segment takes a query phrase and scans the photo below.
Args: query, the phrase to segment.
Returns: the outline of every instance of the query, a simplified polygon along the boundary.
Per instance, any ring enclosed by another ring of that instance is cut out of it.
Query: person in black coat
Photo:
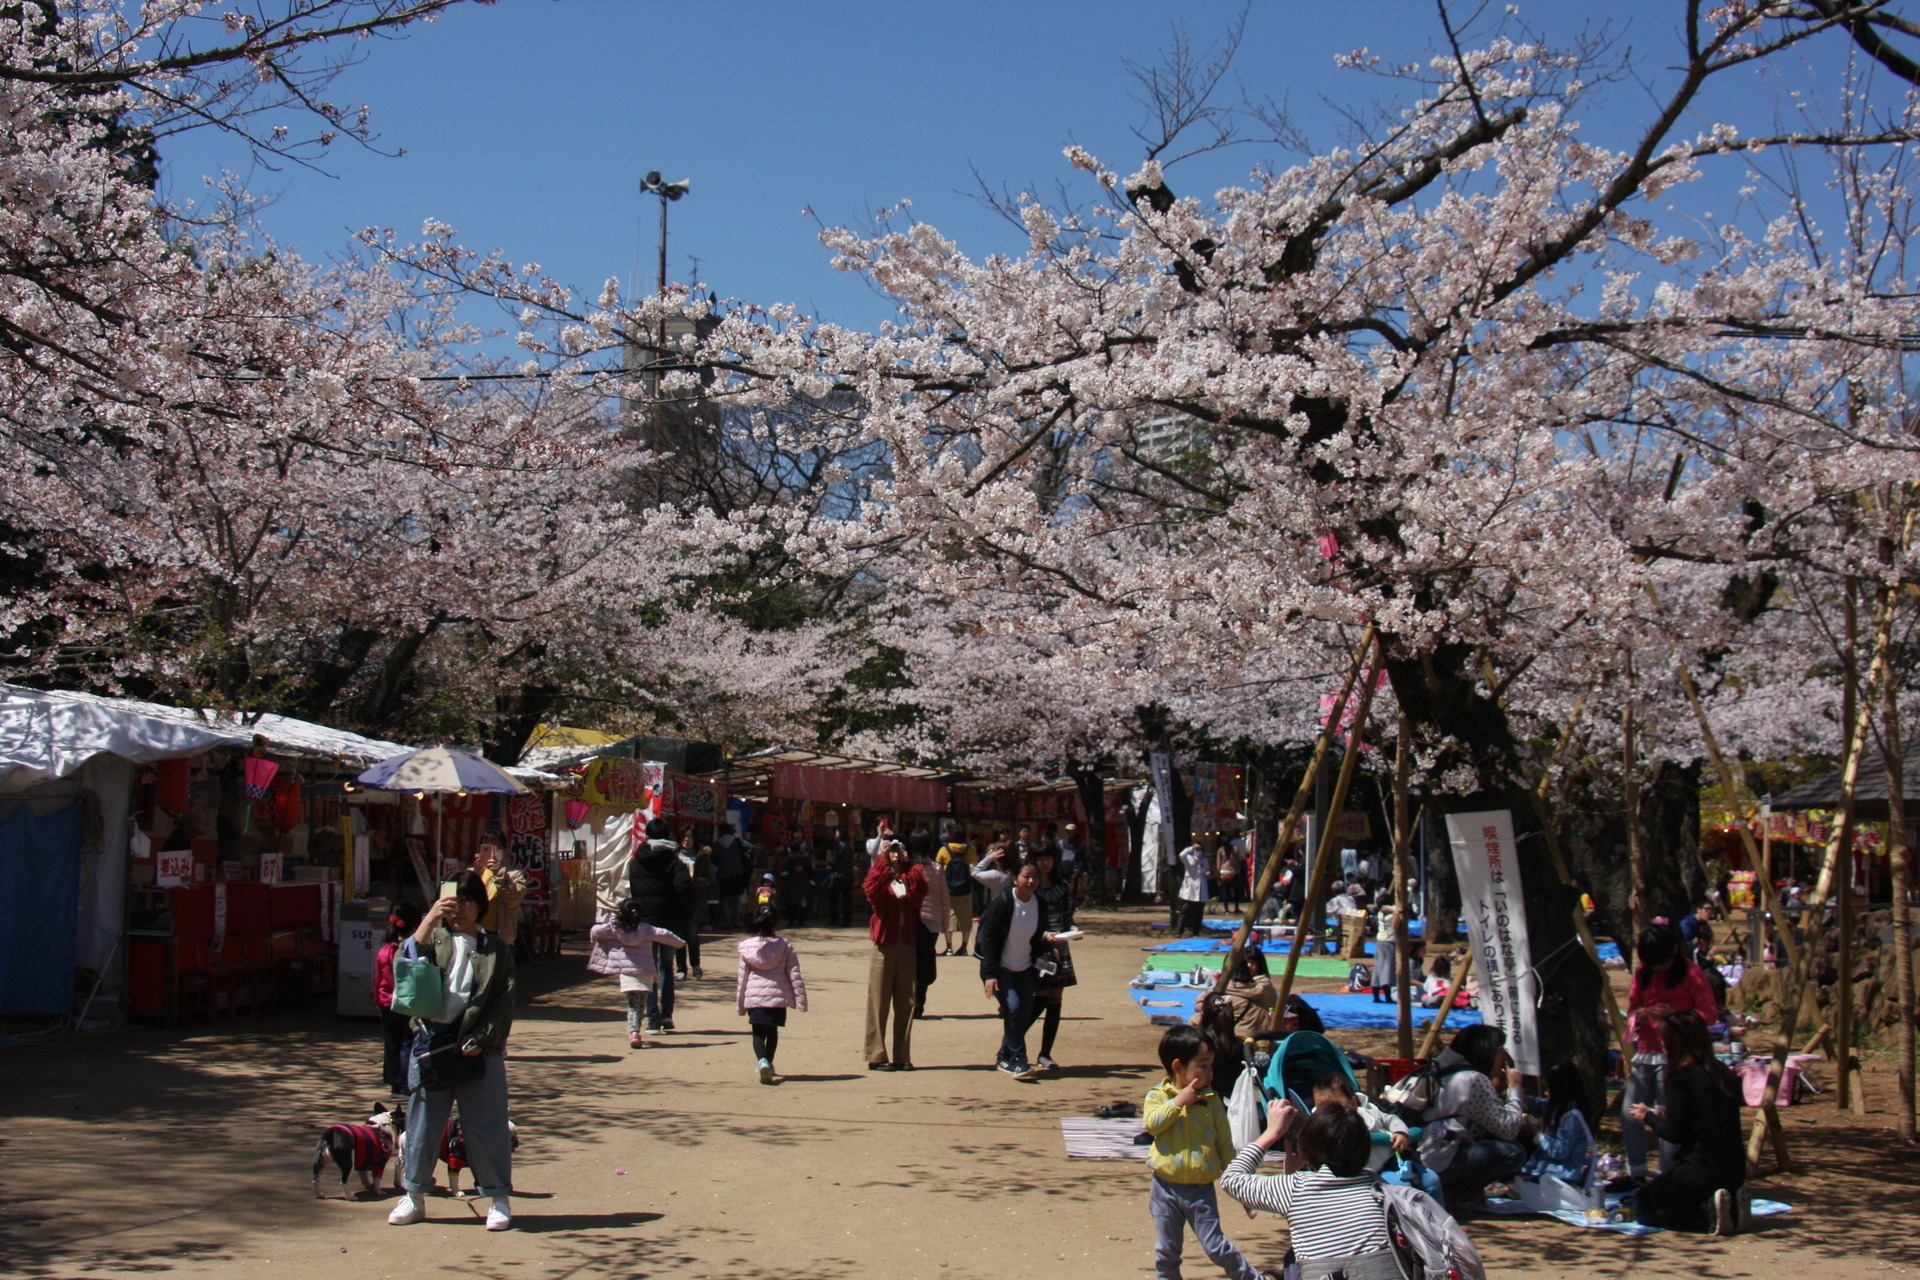
[[[655,817],[646,824],[647,841],[636,848],[630,868],[630,895],[639,908],[639,921],[683,936],[688,925],[684,918],[692,880],[686,862],[681,858],[679,845],[671,839],[671,824],[663,817]],[[672,1032],[675,982],[675,961],[670,949],[656,945],[654,956],[657,974],[654,986],[648,991],[646,1006],[646,1031]]]
[[[1690,1009],[1663,1014],[1660,1031],[1667,1058],[1664,1105],[1635,1104],[1631,1111],[1664,1141],[1675,1145],[1675,1159],[1637,1193],[1636,1220],[1647,1225],[1728,1234],[1744,1229],[1750,1217],[1744,1187],[1747,1163],[1741,1132],[1741,1092],[1736,1076],[1715,1057],[1704,1019]]]

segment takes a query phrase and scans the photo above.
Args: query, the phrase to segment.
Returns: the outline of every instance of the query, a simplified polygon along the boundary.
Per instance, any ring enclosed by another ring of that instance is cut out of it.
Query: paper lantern
[[[165,812],[176,815],[185,813],[188,807],[190,784],[190,764],[187,758],[177,758],[158,762],[156,768],[158,805]]]
[[[277,778],[274,783],[272,795],[273,824],[278,831],[285,832],[299,825],[303,819],[302,787],[298,777],[288,774]]]
[[[243,762],[245,795],[253,801],[265,798],[268,788],[279,768],[277,763],[261,757],[249,756]]]
[[[566,824],[569,829],[578,829],[586,819],[589,811],[589,805],[582,801],[568,800],[565,807]]]

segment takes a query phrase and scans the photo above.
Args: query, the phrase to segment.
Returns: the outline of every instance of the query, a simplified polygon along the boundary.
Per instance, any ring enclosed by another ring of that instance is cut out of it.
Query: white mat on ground
[[[1107,1119],[1095,1117],[1072,1116],[1060,1118],[1061,1127],[1066,1153],[1069,1158],[1098,1159],[1146,1159],[1149,1149],[1147,1145],[1135,1145],[1134,1138],[1144,1131],[1143,1122],[1137,1117]],[[1271,1162],[1281,1159],[1281,1152],[1268,1152],[1267,1160]]]
[[[1637,1236],[1661,1232],[1663,1228],[1632,1222],[1615,1222],[1589,1217],[1570,1211],[1541,1212],[1516,1199],[1493,1198],[1488,1200],[1484,1212],[1506,1216],[1539,1215],[1553,1218],[1570,1226],[1609,1231],[1624,1235]],[[1792,1207],[1782,1202],[1753,1198],[1750,1203],[1751,1214],[1756,1218],[1773,1216],[1790,1212]],[[1619,1195],[1609,1195],[1608,1202],[1610,1207],[1618,1203]]]

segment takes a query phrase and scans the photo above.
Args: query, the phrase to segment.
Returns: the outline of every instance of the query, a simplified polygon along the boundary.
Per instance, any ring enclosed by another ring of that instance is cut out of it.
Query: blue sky
[[[649,168],[694,185],[671,212],[670,275],[690,280],[693,268],[720,296],[791,302],[826,319],[869,328],[889,311],[860,279],[834,272],[816,238],[819,223],[864,225],[871,211],[901,200],[974,253],[1020,249],[1020,238],[971,198],[975,169],[993,185],[1049,192],[1062,179],[1091,190],[1061,159],[1062,146],[1079,142],[1125,173],[1142,152],[1128,128],[1143,119],[1122,60],[1155,61],[1179,19],[1200,48],[1218,39],[1241,9],[1237,1],[981,0],[945,5],[867,0],[684,2],[657,0],[503,0],[493,7],[464,7],[396,42],[368,42],[366,59],[333,86],[335,101],[370,105],[383,147],[406,149],[398,159],[343,144],[327,160],[331,174],[254,169],[243,149],[210,131],[170,141],[161,154],[167,196],[195,198],[201,175],[230,167],[275,202],[261,216],[266,231],[312,260],[340,254],[354,229],[373,224],[413,236],[430,216],[453,225],[469,248],[498,249],[592,292],[608,275],[653,277],[658,201],[636,191]],[[1386,57],[1416,56],[1440,35],[1431,3],[1390,0],[1344,5],[1258,0],[1236,68],[1250,92],[1284,98],[1320,140],[1331,140],[1335,121],[1319,97],[1362,102],[1379,84],[1333,67],[1334,56],[1364,44]],[[1670,0],[1614,0],[1604,9],[1638,44],[1664,44],[1680,9]],[[1174,175],[1177,188],[1210,191],[1279,156],[1244,148],[1205,157]],[[1557,33],[1587,20],[1594,7],[1558,1],[1524,9]],[[1623,120],[1642,116],[1643,93],[1622,86]]]

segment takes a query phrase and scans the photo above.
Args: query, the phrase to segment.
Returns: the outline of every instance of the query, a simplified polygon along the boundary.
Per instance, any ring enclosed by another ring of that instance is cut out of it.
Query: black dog
[[[394,1189],[399,1188],[404,1157],[404,1111],[395,1112],[382,1105],[364,1124],[336,1124],[328,1127],[316,1145],[312,1169],[315,1198],[323,1198],[319,1181],[320,1171],[329,1158],[338,1166],[344,1197],[349,1176],[358,1171],[364,1191],[376,1192],[389,1162],[394,1165]]]

